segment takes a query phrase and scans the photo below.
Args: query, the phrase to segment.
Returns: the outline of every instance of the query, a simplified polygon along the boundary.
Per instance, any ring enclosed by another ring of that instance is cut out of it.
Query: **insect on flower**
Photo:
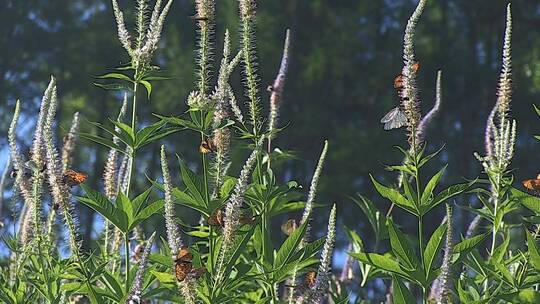
[[[223,228],[224,226],[224,215],[222,210],[221,209],[217,209],[209,216],[208,220],[208,224],[211,226],[218,226]]]
[[[407,121],[407,118],[399,106],[397,106],[388,112],[380,121],[380,122],[384,124],[384,130],[388,130],[400,128],[406,125]],[[403,74],[401,73],[395,77],[394,82],[394,88],[400,93],[403,88]],[[420,66],[418,62],[412,65],[413,73],[417,73]]]
[[[199,152],[203,154],[207,154],[211,152],[216,152],[216,147],[211,139],[207,138],[205,138],[201,143],[199,147]]]
[[[529,179],[522,181],[523,186],[528,190],[536,194],[540,194],[540,174],[538,174],[536,178],[533,179]]]
[[[384,130],[388,130],[400,128],[406,125],[407,121],[407,118],[399,106],[398,106],[389,111],[383,118],[381,118],[380,122],[384,124]]]
[[[281,225],[281,230],[284,234],[289,235],[293,233],[298,227],[298,221],[295,219],[288,219],[287,222]]]
[[[84,173],[78,172],[71,169],[67,169],[65,173],[64,172],[63,182],[70,187],[72,187],[81,184],[81,183],[85,182],[88,177],[88,175]]]
[[[142,244],[137,244],[135,248],[133,250],[133,255],[132,260],[136,263],[140,261],[141,260],[144,249],[144,245]]]
[[[197,268],[193,268],[192,264],[193,256],[189,251],[187,247],[182,247],[179,251],[176,258],[175,263],[175,273],[177,281],[180,282],[184,281],[188,275],[193,278],[196,279],[200,278],[207,270],[203,267]]]
[[[176,258],[175,263],[175,273],[177,281],[180,282],[184,281],[188,274],[191,272],[192,268],[192,262],[193,256],[189,251],[187,247],[182,247],[179,251]]]
[[[315,285],[316,284],[317,272],[313,270],[309,270],[311,271],[308,271],[304,280],[303,286],[306,288],[313,288]]]

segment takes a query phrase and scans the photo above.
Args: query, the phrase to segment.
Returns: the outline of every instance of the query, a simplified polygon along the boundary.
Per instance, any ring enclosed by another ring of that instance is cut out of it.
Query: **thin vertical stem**
[[[126,267],[125,276],[125,289],[127,294],[129,291],[129,287],[130,287],[128,283],[129,282],[130,270],[130,258],[129,254],[130,250],[129,249],[130,245],[129,238],[129,234],[127,233],[124,234],[125,248],[125,263]]]
[[[132,114],[131,125],[132,130],[136,135],[136,121],[137,99],[137,92],[138,86],[137,75],[137,71],[135,74],[135,78],[133,90]],[[127,182],[126,197],[129,197],[130,190],[131,188],[132,174],[135,155],[135,150],[132,150],[130,154],[128,168],[127,167],[128,173],[127,171],[128,177]]]

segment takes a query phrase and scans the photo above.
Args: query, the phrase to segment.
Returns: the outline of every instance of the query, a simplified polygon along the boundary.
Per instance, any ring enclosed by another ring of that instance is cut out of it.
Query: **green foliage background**
[[[404,25],[417,1],[291,0],[259,1],[257,40],[263,91],[278,69],[285,29],[292,29],[292,51],[280,121],[289,127],[275,141],[276,146],[297,152],[303,158],[285,163],[278,174],[282,180],[296,179],[307,187],[324,139],[330,139],[331,148],[320,184],[318,200],[327,206],[335,200],[340,208],[340,221],[360,232],[367,224],[359,210],[348,197],[356,192],[374,195],[368,172],[382,180],[383,163],[398,163],[402,155],[391,146],[403,143],[404,137],[401,131],[384,132],[378,121],[398,100],[391,82],[401,68],[401,45]],[[128,60],[118,41],[109,0],[5,0],[0,3],[0,134],[6,134],[16,98],[22,100],[23,126],[31,127],[39,105],[38,101],[51,73],[57,77],[60,89],[61,108],[59,112],[60,125],[67,132],[73,112],[80,111],[83,117],[82,130],[95,132],[85,120],[104,121],[120,107],[121,98],[92,85],[92,76],[105,73],[103,66],[119,66],[118,58]],[[429,2],[417,32],[416,51],[421,64],[419,76],[424,112],[430,109],[434,99],[436,70],[443,69],[443,109],[427,133],[431,151],[444,144],[446,148],[437,161],[432,162],[433,170],[448,161],[450,167],[443,183],[461,182],[463,177],[476,177],[481,169],[471,152],[483,150],[483,132],[486,118],[494,103],[500,58],[506,1],[437,0]],[[522,0],[513,2],[514,27],[513,42],[514,89],[513,114],[517,120],[519,137],[514,165],[517,180],[537,176],[540,147],[531,135],[539,130],[532,105],[539,96],[540,82],[540,3]],[[158,62],[173,79],[156,83],[151,103],[141,103],[140,120],[149,123],[152,113],[168,115],[183,113],[187,108],[185,101],[193,82],[195,38],[193,21],[188,17],[194,13],[192,1],[176,0],[166,21],[163,44],[157,55]],[[90,187],[96,189],[100,183],[105,154],[105,149],[81,140],[77,146],[76,168],[90,173]],[[238,47],[237,0],[218,1],[216,35],[221,38],[226,28],[231,30],[234,47]],[[154,177],[159,175],[158,145],[141,151],[139,163],[148,166],[138,168],[137,183],[147,183],[144,174]],[[198,158],[196,141],[186,141],[186,134],[170,136],[166,145],[188,160]],[[80,217],[87,240],[96,228],[92,219],[96,217],[88,208],[80,207]],[[0,139],[0,159],[3,164],[9,147],[3,135]],[[424,225],[431,231],[440,223],[440,218],[429,217]],[[470,219],[457,217],[457,228]],[[324,223],[327,212],[320,212],[320,221]],[[121,6],[132,8],[126,1],[120,1]],[[222,45],[216,45],[217,59]],[[245,155],[232,155],[244,160]],[[395,217],[407,216],[398,212]],[[265,92],[263,102],[269,98]]]

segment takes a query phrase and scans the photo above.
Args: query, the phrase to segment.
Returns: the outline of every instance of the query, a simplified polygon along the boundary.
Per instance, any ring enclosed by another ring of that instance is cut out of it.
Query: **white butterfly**
[[[407,117],[405,115],[401,110],[399,107],[396,107],[391,110],[382,118],[381,118],[380,122],[384,124],[384,130],[389,130],[393,129],[400,128],[406,125],[407,121]]]

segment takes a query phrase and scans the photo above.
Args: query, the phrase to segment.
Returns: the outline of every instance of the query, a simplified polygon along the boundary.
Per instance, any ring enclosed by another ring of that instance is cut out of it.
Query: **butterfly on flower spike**
[[[203,154],[207,154],[212,152],[216,152],[216,147],[213,142],[210,138],[205,138],[201,143],[199,147],[199,152]]]
[[[318,273],[314,270],[309,270],[306,274],[303,281],[300,284],[296,285],[285,285],[286,287],[293,288],[297,288],[297,292],[302,293],[309,289],[314,288],[316,284],[317,274]]]
[[[88,175],[84,173],[78,172],[71,169],[67,169],[64,174],[63,180],[64,184],[68,185],[70,187],[76,186],[84,182],[85,182],[88,177]]]
[[[207,221],[210,226],[219,227],[224,227],[224,212],[221,210],[223,209],[217,209],[210,215]]]
[[[178,282],[182,282],[189,276],[195,279],[197,279],[202,276],[206,270],[204,267],[198,268],[193,268],[192,264],[193,256],[189,251],[188,247],[182,247],[178,252],[177,256],[175,260],[175,272],[176,278]]]
[[[207,221],[209,226],[225,228],[225,213],[223,209],[217,209],[209,216]],[[253,216],[241,215],[239,219],[239,223],[242,225],[254,225],[256,222],[257,217]]]
[[[397,106],[388,112],[380,121],[380,122],[384,124],[384,130],[388,130],[400,128],[406,125],[407,121],[407,118],[399,106]],[[397,91],[399,96],[404,87],[403,80],[403,76],[402,72],[395,77],[394,82],[394,87]],[[414,75],[418,72],[419,67],[419,63],[415,63],[412,67]]]
[[[381,118],[380,122],[384,124],[384,130],[388,130],[400,128],[406,125],[407,121],[407,118],[399,106],[394,108],[390,111],[382,118]]]
[[[540,174],[538,174],[536,178],[522,181],[522,185],[529,191],[537,195],[539,195],[540,193]]]

